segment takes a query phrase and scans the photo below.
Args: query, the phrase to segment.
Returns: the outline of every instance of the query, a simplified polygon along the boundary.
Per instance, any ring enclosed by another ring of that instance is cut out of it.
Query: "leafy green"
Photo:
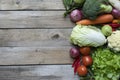
[[[66,11],[70,9],[71,8],[73,4],[72,5],[73,1],[74,0],[63,0],[64,8],[65,6]]]
[[[66,15],[68,14],[77,7],[73,7],[74,3],[73,4],[73,0],[63,0],[63,4],[65,8],[66,12],[65,11],[64,16],[68,16]]]
[[[86,1],[84,0],[77,0],[81,3],[76,3],[76,0],[63,0],[63,4],[65,8],[66,12],[65,11],[64,16],[68,16],[66,15],[68,14],[75,9],[78,9],[82,7],[84,2]]]
[[[108,12],[108,13],[112,11],[112,6],[104,4],[105,3],[109,2],[106,0],[86,0],[84,4],[82,9],[84,17],[90,19],[94,20],[95,19],[96,19],[99,14],[104,12]]]
[[[87,25],[89,26],[83,25],[76,25],[73,29],[71,34],[70,37],[71,43],[74,43],[72,44],[77,45],[81,47],[84,46],[90,46],[97,47],[102,45],[106,43],[106,39],[104,35],[102,33],[99,28],[97,28],[94,26]]]
[[[73,1],[77,4],[82,4],[85,0],[75,0]]]
[[[95,80],[119,80],[120,74],[120,54],[116,54],[108,49],[109,48],[98,48],[94,53],[93,55],[92,53],[93,61],[92,70],[93,70],[95,78]]]

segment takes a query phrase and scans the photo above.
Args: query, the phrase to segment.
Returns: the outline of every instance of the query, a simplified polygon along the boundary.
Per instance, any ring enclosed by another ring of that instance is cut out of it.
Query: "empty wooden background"
[[[78,76],[75,76],[73,72],[73,67],[72,69],[71,64],[73,61],[69,55],[69,50],[71,46],[70,42],[69,41],[69,37],[74,24],[70,22],[69,18],[63,18],[63,13],[65,12],[64,7],[62,3],[62,0],[0,0],[0,52],[0,80],[79,80]]]

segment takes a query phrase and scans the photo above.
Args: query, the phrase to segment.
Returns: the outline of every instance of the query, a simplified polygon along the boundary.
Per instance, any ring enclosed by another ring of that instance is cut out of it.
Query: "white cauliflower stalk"
[[[116,30],[118,31],[114,31],[111,35],[112,36],[107,37],[108,43],[108,47],[115,51],[116,52],[120,52],[120,30]]]

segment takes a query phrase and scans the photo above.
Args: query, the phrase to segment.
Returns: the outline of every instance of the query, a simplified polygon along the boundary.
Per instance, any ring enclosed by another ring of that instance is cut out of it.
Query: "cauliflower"
[[[107,36],[108,43],[108,47],[115,51],[116,52],[120,52],[120,30],[116,30],[118,31],[114,31],[108,38]]]

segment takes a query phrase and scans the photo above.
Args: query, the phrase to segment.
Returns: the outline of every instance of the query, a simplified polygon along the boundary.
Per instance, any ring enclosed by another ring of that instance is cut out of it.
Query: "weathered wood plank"
[[[69,54],[69,51],[70,47],[12,47],[14,48],[8,47],[0,47],[0,65],[18,65],[33,64],[70,64],[73,62],[73,58],[72,60]]]
[[[72,65],[42,65],[38,66],[0,66],[0,80],[79,80],[78,76],[76,75],[74,75],[73,70],[71,66]]]
[[[48,9],[52,10],[50,9],[57,10],[64,10],[64,7],[62,3],[62,0],[0,0],[0,10],[26,10],[24,9],[29,10],[27,9],[32,10],[44,10],[42,9],[46,10],[50,10]]]
[[[44,47],[48,47],[55,46],[55,47],[59,46],[57,47],[62,46],[68,46],[70,45],[69,38],[70,34],[72,29],[2,29],[4,30],[0,29],[0,46],[5,47],[16,47],[14,46],[19,47],[38,47],[36,46],[40,47],[38,46],[42,47],[40,46]]]
[[[70,18],[63,18],[63,15],[64,11],[0,11],[0,28],[70,28],[74,26],[74,24],[68,19]]]

